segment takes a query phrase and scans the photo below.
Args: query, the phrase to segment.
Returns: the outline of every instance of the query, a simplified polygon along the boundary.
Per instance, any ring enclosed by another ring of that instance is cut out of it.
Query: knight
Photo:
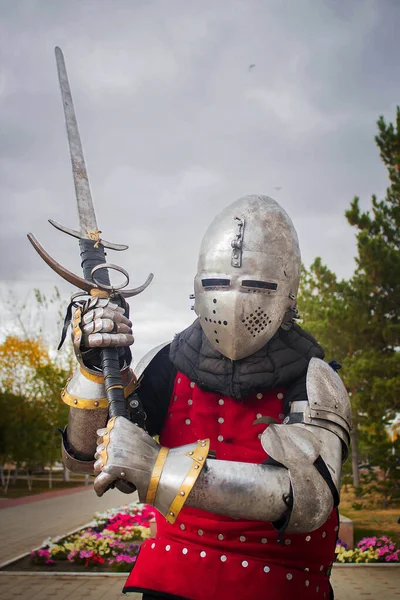
[[[213,220],[202,241],[194,287],[195,321],[171,341],[151,351],[131,372],[129,346],[134,343],[127,305],[120,306],[106,298],[94,298],[76,311],[73,321],[73,341],[80,367],[61,395],[71,407],[68,425],[63,436],[63,459],[70,471],[95,474],[95,491],[100,496],[114,485],[128,493],[137,490],[140,500],[157,508],[157,536],[143,543],[134,567],[124,587],[124,592],[142,592],[144,599],[218,600],[334,598],[329,580],[339,528],[338,511],[341,470],[348,453],[351,412],[347,391],[336,371],[338,363],[326,364],[322,347],[295,322],[301,260],[297,235],[291,219],[277,202],[266,196],[251,194],[229,205]],[[99,356],[100,348],[118,346],[122,379],[131,419],[118,416],[109,420]]]

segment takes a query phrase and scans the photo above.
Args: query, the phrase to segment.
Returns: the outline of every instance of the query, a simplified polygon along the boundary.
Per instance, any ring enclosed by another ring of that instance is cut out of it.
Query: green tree
[[[52,358],[44,343],[39,339],[19,338],[15,336],[8,336],[0,347],[0,412],[2,416],[0,428],[0,466],[8,462],[24,467],[29,471],[33,466],[44,465],[52,466],[60,457],[60,439],[55,430],[64,426],[68,417],[68,407],[60,400],[60,392],[69,374],[69,370]]]
[[[9,311],[8,330],[3,330],[4,341],[0,346],[0,406],[2,418],[0,425],[0,468],[6,461],[19,465],[32,466],[32,461],[37,465],[51,465],[60,458],[60,438],[55,433],[56,429],[64,426],[67,420],[68,408],[60,401],[60,392],[73,366],[73,352],[70,344],[65,344],[62,352],[56,352],[54,347],[58,337],[65,310],[65,306],[61,299],[58,289],[54,288],[53,292],[49,297],[36,288],[24,300],[18,301],[11,292],[8,300],[3,300],[4,308]]]
[[[390,184],[383,200],[378,201],[376,196],[372,195],[372,210],[364,212],[360,211],[359,198],[355,197],[346,215],[348,222],[357,229],[357,268],[353,284],[365,307],[366,324],[374,339],[374,343],[384,350],[391,352],[400,346],[400,107],[397,107],[396,125],[386,123],[382,116],[377,123],[379,132],[375,139],[380,152],[380,156],[387,170]]]
[[[400,312],[400,109],[397,108],[396,126],[386,124],[382,116],[378,121],[379,134],[376,138],[382,160],[387,168],[390,183],[384,199],[380,201],[373,195],[371,211],[361,212],[359,205],[359,198],[355,198],[346,214],[347,221],[357,229],[357,269],[350,280],[338,280],[337,276],[317,258],[308,270],[304,270],[300,289],[299,306],[304,326],[314,333],[326,350],[328,360],[335,359],[343,364],[342,378],[350,394],[353,416],[352,453],[353,482],[355,487],[359,487],[359,434],[363,444],[372,442],[374,435],[381,450],[381,462],[385,462],[383,447],[378,432],[366,434],[372,423],[378,423],[384,428],[400,409]],[[377,467],[377,452],[373,460]]]

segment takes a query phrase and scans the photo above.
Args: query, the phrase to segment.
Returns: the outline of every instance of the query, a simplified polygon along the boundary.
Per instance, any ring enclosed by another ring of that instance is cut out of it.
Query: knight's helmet
[[[290,218],[279,204],[268,196],[250,195],[238,200],[224,209],[213,221],[206,232],[201,245],[197,273],[194,284],[195,294],[195,310],[207,339],[221,354],[232,360],[237,360],[251,355],[264,346],[281,327],[288,328],[296,312],[296,297],[300,279],[301,258],[297,234]]]

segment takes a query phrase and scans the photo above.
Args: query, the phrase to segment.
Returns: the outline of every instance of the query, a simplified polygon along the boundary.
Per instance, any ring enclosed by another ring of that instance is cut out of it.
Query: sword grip
[[[112,418],[118,416],[122,416],[128,419],[128,411],[126,401],[124,395],[124,389],[120,373],[119,360],[118,353],[116,348],[104,348],[101,353],[102,368],[104,377],[106,393],[108,401],[109,411],[109,417]]]
[[[117,416],[122,416],[129,419],[127,404],[124,395],[124,391],[120,371],[119,360],[117,348],[104,348],[101,352],[101,362],[109,408],[109,418]],[[85,279],[92,281],[91,271],[96,265],[106,263],[106,254],[103,247],[100,243],[96,249],[94,246],[94,241],[87,239],[81,239],[79,242],[80,246],[82,263],[81,263]],[[107,285],[111,285],[107,269],[101,269],[97,276],[98,280]]]

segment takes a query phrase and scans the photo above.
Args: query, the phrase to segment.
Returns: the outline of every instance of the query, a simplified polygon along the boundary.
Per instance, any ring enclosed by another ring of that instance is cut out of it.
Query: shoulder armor
[[[306,377],[306,385],[309,405],[306,411],[309,424],[316,425],[330,430],[340,437],[347,447],[349,447],[352,416],[350,403],[347,391],[341,379],[335,371],[325,362],[317,358],[311,358]]]
[[[137,380],[142,376],[145,370],[152,360],[167,346],[172,342],[168,341],[157,346],[151,350],[143,357],[142,357],[133,370]]]

